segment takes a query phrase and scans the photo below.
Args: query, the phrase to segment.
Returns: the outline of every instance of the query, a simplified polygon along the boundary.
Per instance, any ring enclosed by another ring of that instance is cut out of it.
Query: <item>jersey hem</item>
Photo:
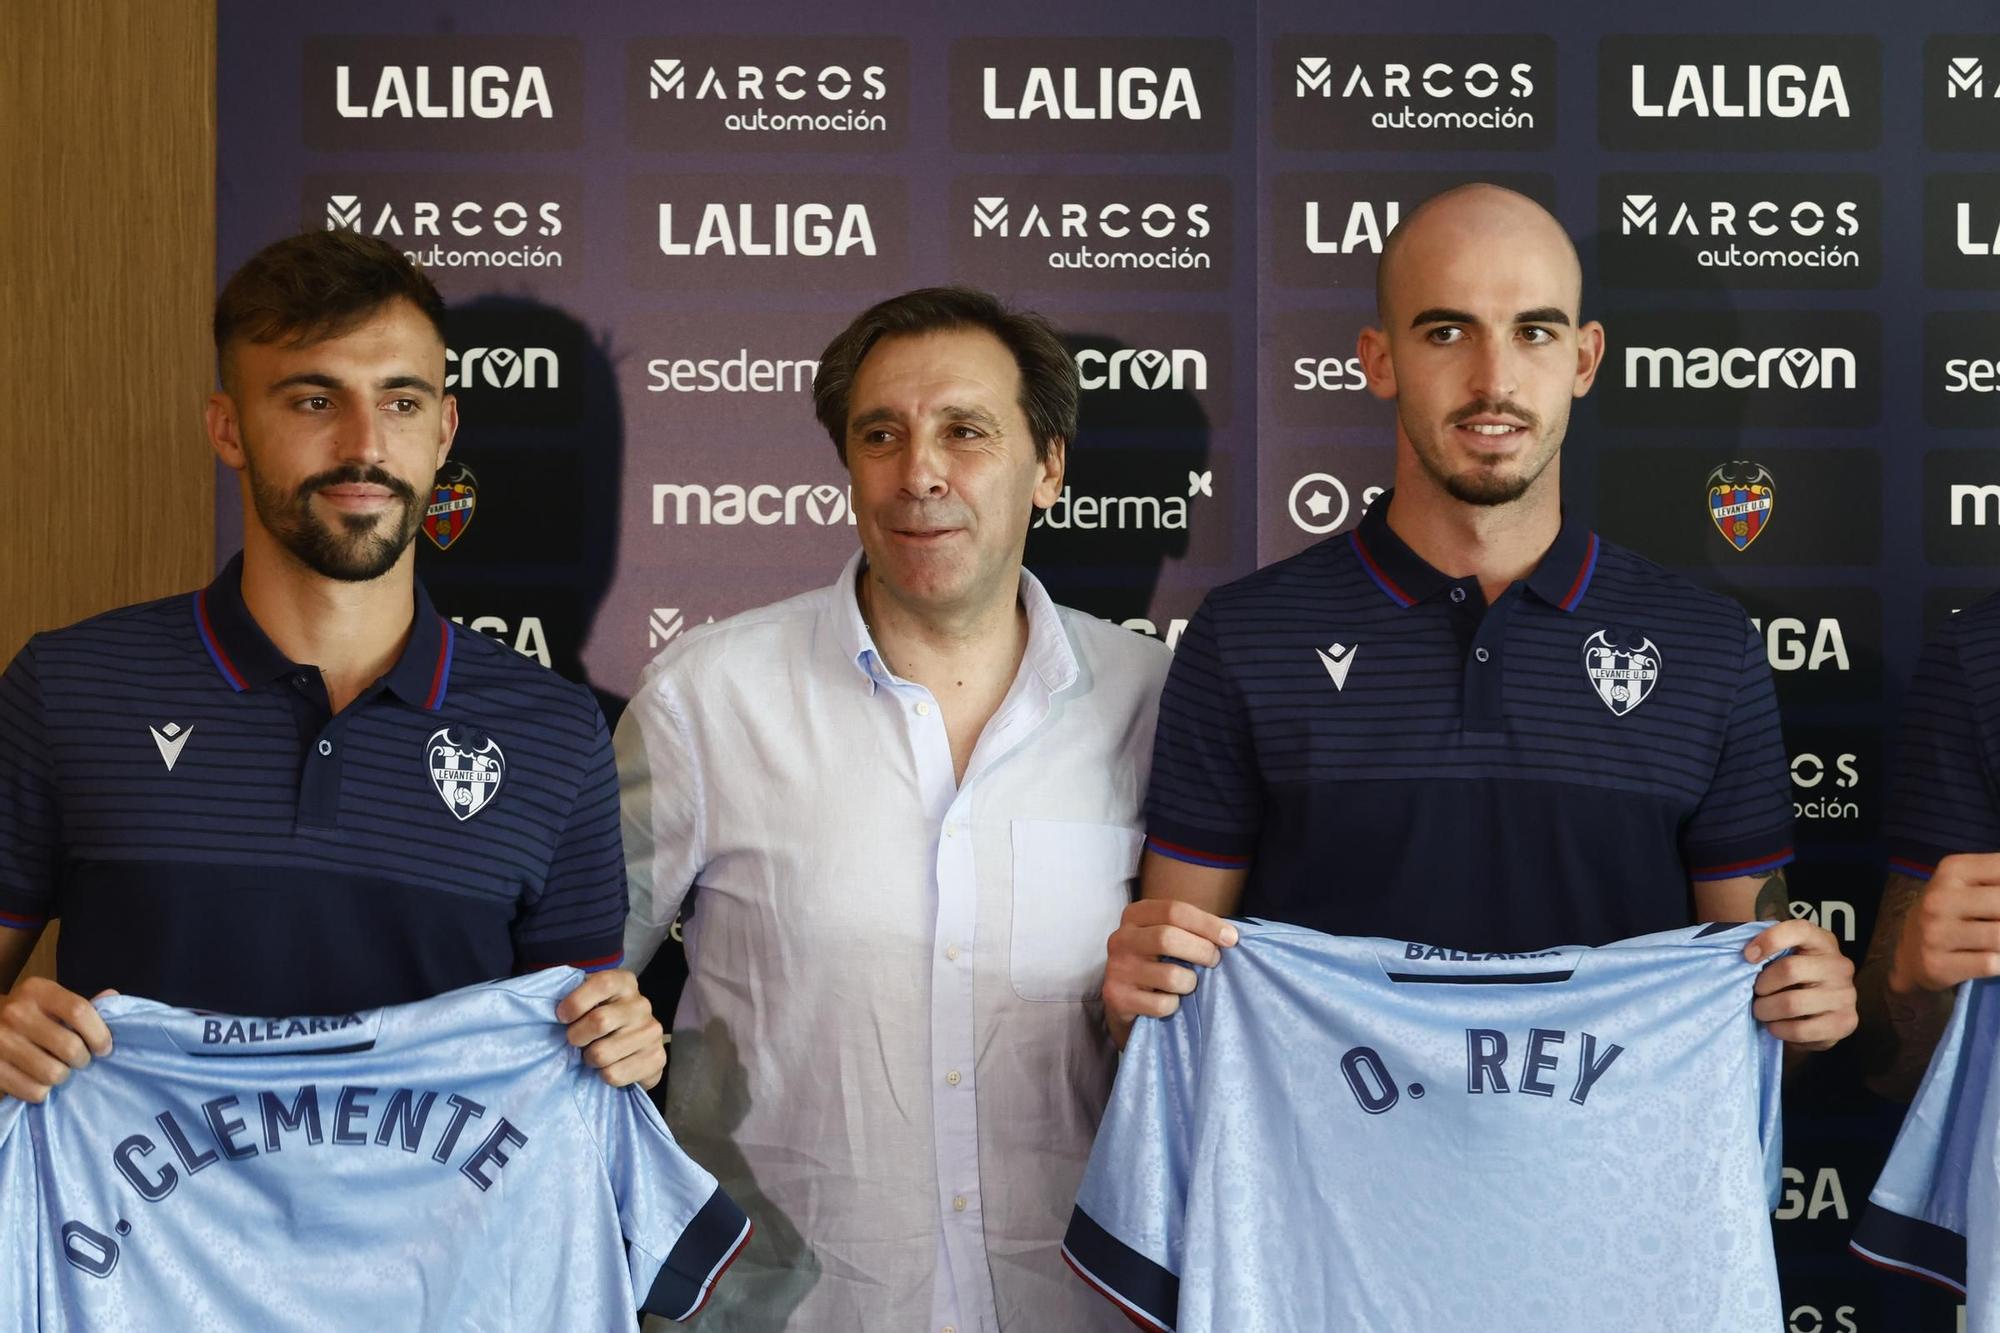
[[[1924,1279],[1963,1296],[1965,1292],[1966,1237],[1944,1227],[1902,1214],[1879,1204],[1871,1204],[1861,1219],[1848,1248],[1859,1257],[1875,1266]]]
[[[1109,1300],[1139,1327],[1173,1333],[1178,1312],[1179,1282],[1177,1275],[1119,1240],[1090,1217],[1081,1207],[1076,1207],[1060,1250],[1064,1260],[1079,1277]]]

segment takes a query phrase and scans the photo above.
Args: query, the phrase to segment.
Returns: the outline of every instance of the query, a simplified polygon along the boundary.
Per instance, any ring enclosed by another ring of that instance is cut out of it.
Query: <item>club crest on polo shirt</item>
[[[1660,653],[1650,638],[1640,636],[1637,645],[1630,643],[1631,635],[1621,632],[1615,638],[1613,630],[1599,629],[1583,646],[1583,664],[1589,684],[1615,716],[1623,717],[1644,702],[1656,685],[1660,669]]]
[[[444,727],[433,733],[425,747],[430,778],[448,810],[461,821],[471,818],[494,799],[505,777],[505,759],[497,741],[464,728]]]
[[[1711,518],[1718,532],[1739,552],[1747,549],[1769,524],[1775,510],[1775,482],[1768,470],[1755,462],[1737,461],[1717,466],[1709,476],[1708,500]]]

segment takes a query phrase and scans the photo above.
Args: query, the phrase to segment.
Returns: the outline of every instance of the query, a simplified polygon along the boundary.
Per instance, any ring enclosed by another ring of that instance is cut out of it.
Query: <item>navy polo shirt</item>
[[[615,770],[607,730],[591,692],[438,615],[419,586],[408,645],[391,670],[335,715],[318,669],[288,661],[255,624],[241,598],[239,556],[203,591],[119,610],[32,639],[0,677],[0,925],[27,929],[59,916],[58,980],[85,995],[107,986],[179,1006],[258,1014],[343,1012],[415,1000],[544,965],[614,966],[621,957],[625,901]]]
[[[1462,949],[1516,951],[1563,943],[1592,945],[1689,924],[1690,880],[1731,878],[1776,868],[1791,859],[1789,786],[1774,691],[1762,643],[1743,610],[1568,521],[1534,572],[1487,606],[1476,578],[1451,579],[1419,559],[1388,527],[1385,495],[1357,528],[1212,592],[1181,638],[1162,700],[1148,802],[1149,845],[1160,854],[1208,866],[1249,868],[1240,912],[1335,933],[1421,940]]]
[[[2000,851],[2000,596],[1989,596],[1940,624],[1926,642],[1904,703],[1884,832],[1892,871],[1927,880],[1942,857],[1956,853]]]

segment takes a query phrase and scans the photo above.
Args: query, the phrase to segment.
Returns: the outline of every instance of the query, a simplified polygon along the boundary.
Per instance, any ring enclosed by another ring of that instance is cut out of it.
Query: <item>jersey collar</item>
[[[1415,553],[1389,528],[1387,517],[1393,489],[1379,495],[1349,538],[1365,572],[1390,599],[1404,608],[1425,601],[1459,582],[1435,569]],[[1566,511],[1557,537],[1525,582],[1529,592],[1564,612],[1574,611],[1585,595],[1596,566],[1600,544],[1596,533],[1573,518]]]
[[[249,612],[241,593],[242,557],[240,553],[230,560],[213,582],[193,595],[194,621],[201,643],[223,680],[238,693],[286,679],[302,670],[273,644]],[[453,625],[436,611],[420,580],[414,586],[415,603],[409,640],[397,661],[377,684],[411,705],[433,711],[442,706],[448,689],[454,645]]]

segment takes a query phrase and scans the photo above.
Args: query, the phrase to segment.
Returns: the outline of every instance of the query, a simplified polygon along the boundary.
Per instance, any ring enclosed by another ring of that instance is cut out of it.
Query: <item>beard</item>
[[[1436,435],[1411,429],[1412,423],[1404,422],[1404,430],[1414,446],[1414,452],[1423,470],[1443,490],[1458,502],[1481,507],[1497,507],[1519,500],[1557,457],[1555,448],[1543,449],[1544,427],[1538,415],[1513,402],[1478,402],[1470,404],[1454,412],[1444,428],[1448,431],[1461,422],[1480,415],[1504,415],[1519,421],[1537,441],[1517,473],[1502,472],[1499,465],[1481,462],[1460,473],[1448,470],[1445,448]]]
[[[253,504],[260,522],[285,549],[320,576],[344,582],[362,582],[376,579],[392,569],[412,542],[423,521],[414,487],[379,467],[356,464],[310,476],[289,493],[259,475],[254,465],[248,468]],[[311,499],[319,490],[342,484],[371,484],[390,490],[401,504],[377,514],[341,514],[331,526],[312,510]]]

